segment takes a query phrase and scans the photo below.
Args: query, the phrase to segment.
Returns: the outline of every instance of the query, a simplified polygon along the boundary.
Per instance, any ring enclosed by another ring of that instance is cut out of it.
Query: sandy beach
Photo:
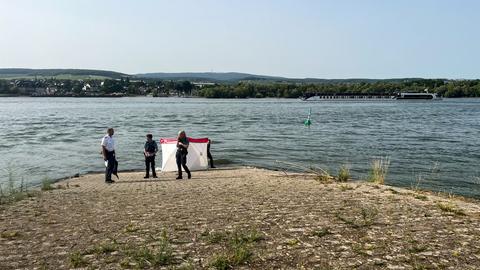
[[[55,190],[41,192],[36,196],[6,205],[0,205],[0,269],[230,269],[478,269],[480,265],[480,204],[475,201],[361,182],[325,183],[317,181],[313,175],[288,173],[246,167],[195,172],[192,180],[174,180],[175,173],[161,173],[158,179],[144,180],[141,172],[121,173],[118,183],[108,185],[103,182],[103,174],[91,174],[54,183]]]

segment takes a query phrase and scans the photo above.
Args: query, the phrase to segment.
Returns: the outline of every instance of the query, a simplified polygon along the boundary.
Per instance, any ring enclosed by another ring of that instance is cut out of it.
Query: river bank
[[[78,268],[103,269],[137,268],[186,269],[226,269],[231,266],[240,269],[353,269],[422,269],[433,268],[456,269],[478,269],[480,262],[478,242],[480,235],[480,204],[476,201],[443,196],[360,182],[338,183],[320,183],[313,175],[287,173],[246,167],[242,168],[195,172],[191,180],[174,180],[174,173],[164,173],[156,180],[144,180],[140,172],[121,173],[119,182],[111,185],[103,184],[103,174],[90,174],[55,183],[55,189],[12,204],[0,206],[0,269],[61,269]]]

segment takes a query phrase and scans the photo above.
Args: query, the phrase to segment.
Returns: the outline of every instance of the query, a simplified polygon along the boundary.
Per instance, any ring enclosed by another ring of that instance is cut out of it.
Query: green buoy
[[[309,110],[308,118],[304,121],[304,125],[308,127],[311,125],[311,107]]]

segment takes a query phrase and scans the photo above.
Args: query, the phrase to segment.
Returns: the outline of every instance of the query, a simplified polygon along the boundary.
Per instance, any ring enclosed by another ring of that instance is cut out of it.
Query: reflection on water
[[[354,178],[365,178],[370,161],[375,157],[388,156],[391,162],[387,183],[409,187],[421,177],[421,186],[436,190],[472,195],[480,195],[478,184],[480,152],[480,99],[446,99],[440,102],[364,101],[336,101],[304,102],[296,100],[275,99],[221,100],[158,98],[123,98],[117,99],[95,98],[0,98],[0,178],[5,179],[6,173],[4,169],[9,165],[15,168],[17,176],[36,182],[44,177],[59,178],[91,171],[102,171],[102,165],[99,144],[107,126],[115,127],[118,146],[118,158],[122,169],[141,169],[143,165],[142,148],[145,134],[151,132],[156,139],[175,136],[179,129],[185,129],[188,135],[194,137],[209,137],[213,139],[212,152],[219,164],[244,164],[272,168],[286,166],[274,161],[279,160],[322,167],[335,174],[341,164],[349,164]],[[304,127],[303,122],[312,108],[312,124],[310,128]]]

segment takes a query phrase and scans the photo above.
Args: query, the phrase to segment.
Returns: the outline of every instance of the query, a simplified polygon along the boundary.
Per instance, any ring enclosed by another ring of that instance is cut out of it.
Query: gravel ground
[[[143,174],[138,172],[120,173],[120,181],[110,185],[103,183],[103,174],[91,174],[53,184],[55,190],[39,192],[36,196],[6,205],[0,205],[0,269],[217,269],[480,269],[480,204],[475,201],[360,182],[338,183],[320,183],[311,175],[294,174],[253,168],[234,168],[194,172],[191,180],[175,180],[174,173],[161,173],[158,179],[143,180]]]

